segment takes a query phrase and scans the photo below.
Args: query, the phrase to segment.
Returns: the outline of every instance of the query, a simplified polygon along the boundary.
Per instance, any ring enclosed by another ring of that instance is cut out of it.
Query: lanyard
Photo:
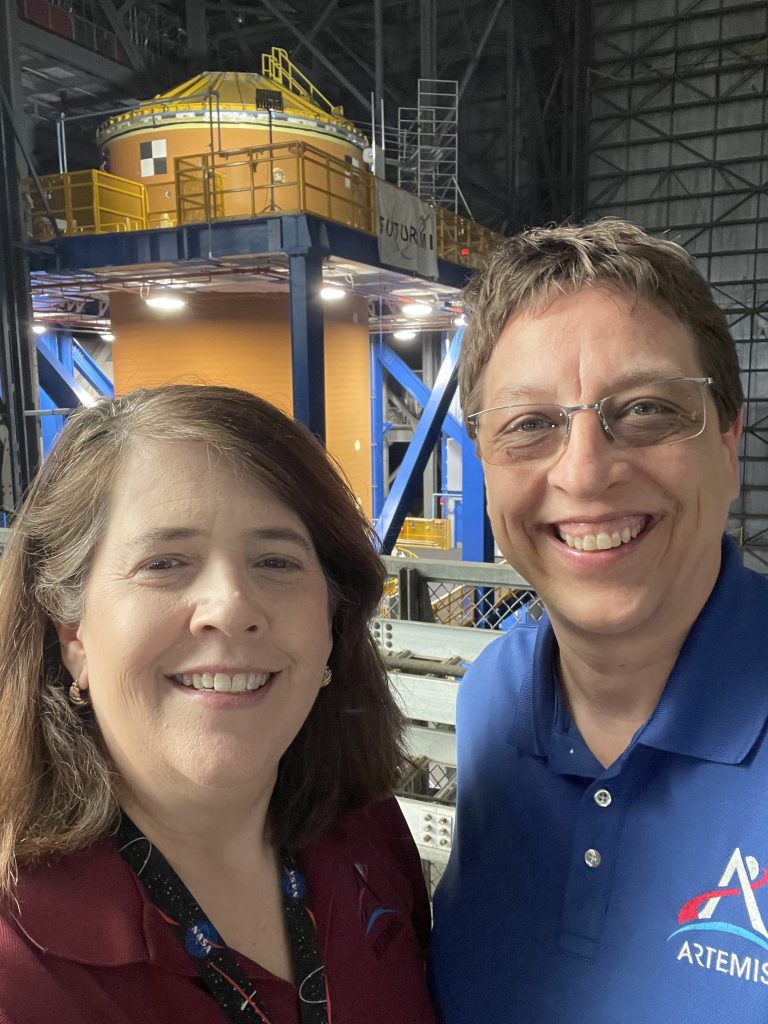
[[[189,955],[195,959],[204,985],[222,1009],[231,1024],[244,1024],[255,1021],[259,1024],[277,1024],[263,1005],[254,986],[240,966],[234,953],[227,947],[195,899],[159,851],[124,813],[116,838],[119,853],[140,878],[152,901]],[[301,1024],[329,1024],[330,1020],[323,961],[319,951],[316,928],[309,906],[306,881],[289,857],[283,855],[281,874],[284,913],[300,1002]]]

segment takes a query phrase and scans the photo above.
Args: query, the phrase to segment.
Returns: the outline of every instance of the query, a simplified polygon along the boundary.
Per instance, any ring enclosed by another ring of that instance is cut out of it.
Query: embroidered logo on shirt
[[[368,869],[366,865],[355,863],[353,867],[358,890],[358,911],[366,937],[370,942],[375,955],[380,959],[387,948],[402,929],[402,922],[397,910],[383,906],[382,902],[367,880]]]
[[[736,848],[729,859],[717,885],[688,899],[678,911],[677,927],[669,936],[667,942],[682,934],[716,932],[728,937],[728,946],[735,940],[742,940],[765,951],[762,955],[748,955],[740,943],[736,949],[724,949],[706,942],[704,934],[698,942],[691,937],[684,939],[676,955],[677,960],[701,968],[729,975],[734,978],[768,985],[768,933],[759,904],[768,909],[768,868],[762,867],[754,856],[743,856],[740,849]],[[714,941],[725,944],[723,939],[710,938],[710,943]],[[749,923],[749,929],[743,925],[745,921]]]

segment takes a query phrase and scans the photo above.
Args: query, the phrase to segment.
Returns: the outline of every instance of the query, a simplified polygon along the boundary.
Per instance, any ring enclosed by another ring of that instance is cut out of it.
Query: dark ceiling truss
[[[506,230],[539,220],[562,219],[578,211],[579,152],[583,147],[584,124],[578,113],[578,86],[573,75],[579,62],[574,39],[590,0],[301,0],[163,0],[106,0],[70,0],[80,25],[113,41],[110,57],[20,19],[28,115],[37,122],[37,159],[41,174],[56,170],[54,128],[42,130],[61,115],[104,111],[145,99],[203,70],[260,70],[260,55],[275,46],[283,47],[324,94],[345,108],[346,115],[370,134],[372,94],[384,98],[388,159],[394,161],[399,107],[414,107],[419,76],[459,81],[459,185],[475,218],[493,228]],[[93,140],[95,124],[91,120],[67,128],[71,168],[93,166],[100,160]]]
[[[105,18],[116,37],[127,57],[129,63],[133,70],[145,76],[147,70],[147,64],[144,54],[133,38],[124,19],[124,13],[133,6],[126,3],[120,11],[111,0],[100,0],[100,6]]]

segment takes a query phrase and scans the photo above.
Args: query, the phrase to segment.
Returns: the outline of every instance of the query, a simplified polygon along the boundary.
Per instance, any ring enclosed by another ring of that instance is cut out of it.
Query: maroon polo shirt
[[[184,950],[110,840],[21,873],[17,893],[19,906],[0,915],[0,1024],[183,1024],[224,1024],[225,1016],[200,983],[195,963]],[[331,1024],[437,1024],[426,989],[424,964],[429,925],[429,910],[416,849],[396,802],[390,799],[344,816],[298,859],[309,885],[328,982]],[[276,1024],[299,1024],[297,990],[243,956],[239,960]]]

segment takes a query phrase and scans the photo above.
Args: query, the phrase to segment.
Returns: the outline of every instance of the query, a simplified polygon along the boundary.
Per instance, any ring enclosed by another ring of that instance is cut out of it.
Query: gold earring
[[[332,677],[332,671],[329,665],[326,665],[323,672],[321,683],[321,687],[326,687],[330,684]]]
[[[85,707],[90,704],[86,691],[80,689],[79,684],[79,680],[73,680],[73,681],[69,689],[69,698],[72,704],[79,708]]]

